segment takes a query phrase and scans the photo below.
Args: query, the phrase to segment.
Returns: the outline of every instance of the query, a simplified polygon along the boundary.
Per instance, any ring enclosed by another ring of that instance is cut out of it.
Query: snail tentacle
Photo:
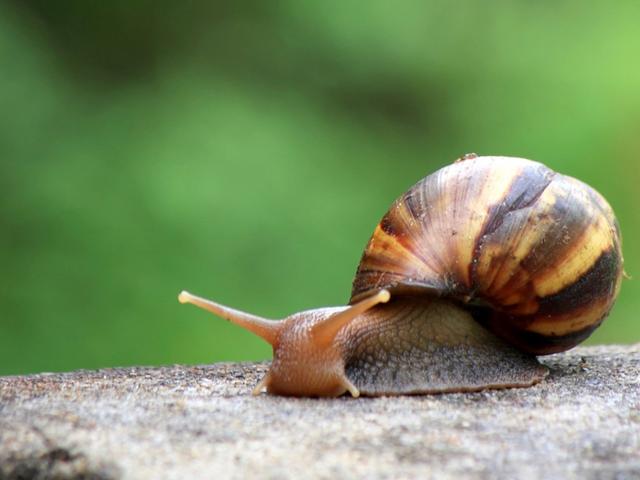
[[[197,306],[231,322],[261,337],[271,345],[274,345],[282,328],[282,322],[271,320],[228,307],[208,299],[203,298],[192,294],[186,291],[182,291],[178,297],[179,303],[189,303]]]
[[[358,302],[320,322],[313,325],[311,333],[314,338],[315,343],[319,346],[327,346],[332,343],[337,333],[347,324],[355,318],[370,309],[379,304],[388,302],[390,298],[390,292],[384,289]]]

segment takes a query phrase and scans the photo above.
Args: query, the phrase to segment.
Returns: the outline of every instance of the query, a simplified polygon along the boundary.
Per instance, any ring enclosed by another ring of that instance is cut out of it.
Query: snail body
[[[355,275],[349,306],[302,311],[276,323],[182,292],[179,301],[194,303],[258,334],[273,346],[274,357],[270,370],[253,393],[266,389],[269,393],[300,396],[381,395],[473,391],[482,389],[533,386],[548,373],[534,356],[567,350],[587,338],[610,312],[620,287],[622,275],[621,235],[614,213],[604,198],[587,184],[554,172],[539,162],[516,158],[466,156],[421,180],[393,203],[376,228],[365,249]]]

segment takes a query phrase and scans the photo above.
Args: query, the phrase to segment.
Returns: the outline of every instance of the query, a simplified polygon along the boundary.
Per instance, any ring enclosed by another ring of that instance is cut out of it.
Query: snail
[[[183,292],[179,296],[180,303],[192,303],[259,335],[273,347],[273,360],[267,373],[252,392],[294,396],[391,395],[478,391],[491,388],[528,387],[542,380],[549,371],[535,357],[570,349],[588,337],[607,316],[620,289],[623,272],[620,228],[610,206],[598,192],[578,180],[555,172],[540,163],[520,158],[467,155],[419,181],[394,202],[377,226],[364,251],[354,279],[349,306],[314,309],[296,313],[280,321],[268,320]]]

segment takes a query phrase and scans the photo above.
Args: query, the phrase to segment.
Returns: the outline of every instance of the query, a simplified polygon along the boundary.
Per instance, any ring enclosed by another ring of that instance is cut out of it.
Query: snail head
[[[259,336],[273,347],[273,359],[270,369],[253,391],[254,396],[266,388],[267,392],[282,395],[325,396],[336,397],[348,392],[355,397],[359,396],[359,391],[345,375],[345,356],[340,343],[336,339],[341,329],[358,316],[380,303],[387,303],[391,294],[386,290],[381,290],[371,296],[353,305],[346,307],[328,307],[298,312],[278,321],[270,320],[237,310],[183,291],[178,298],[181,303],[190,303],[215,314]]]

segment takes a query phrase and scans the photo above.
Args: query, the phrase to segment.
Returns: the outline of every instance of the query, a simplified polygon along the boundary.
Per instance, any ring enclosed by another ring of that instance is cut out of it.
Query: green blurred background
[[[0,2],[0,310],[0,375],[134,364],[198,363],[269,358],[271,350],[260,340],[193,307],[179,306],[175,296],[183,288],[274,319],[304,308],[345,303],[363,246],[391,201],[421,177],[466,152],[520,156],[536,159],[593,185],[607,197],[619,216],[625,238],[626,272],[640,272],[637,246],[640,226],[638,207],[640,136],[640,2],[359,2],[331,1],[229,2],[83,1],[14,0]],[[589,343],[639,342],[640,286],[625,280],[617,307]]]

